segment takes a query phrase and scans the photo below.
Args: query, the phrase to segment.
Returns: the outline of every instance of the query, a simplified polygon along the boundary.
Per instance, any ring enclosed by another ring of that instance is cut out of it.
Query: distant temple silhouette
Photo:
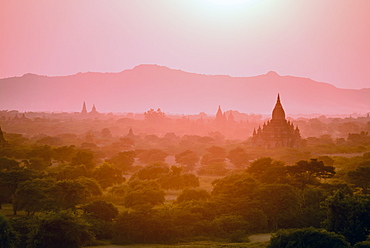
[[[96,109],[95,103],[93,106],[91,112],[87,112],[86,104],[84,100],[82,109],[81,114],[81,115],[86,116],[86,115],[95,116],[95,117],[99,115],[99,113]]]
[[[268,148],[291,147],[299,147],[300,142],[301,138],[300,133],[298,127],[294,128],[293,124],[285,119],[285,112],[281,104],[280,100],[280,96],[278,93],[277,101],[275,106],[272,112],[272,119],[266,123],[264,123],[262,129],[260,126],[257,131],[254,128],[252,139],[253,144],[256,146]]]
[[[81,113],[81,114],[85,115],[83,114],[87,114],[87,110],[85,100],[83,103],[83,107]]]
[[[218,109],[216,114],[215,121],[217,124],[224,124],[228,122],[234,122],[235,120],[231,110],[229,116],[226,116],[226,112],[223,113],[221,109],[221,106],[219,105]]]
[[[92,115],[98,115],[99,114],[97,110],[96,109],[95,104],[94,104],[90,113]]]
[[[222,113],[221,107],[219,104],[218,110],[216,114],[216,116],[215,121],[219,123],[222,123],[226,121],[226,117],[225,113]]]

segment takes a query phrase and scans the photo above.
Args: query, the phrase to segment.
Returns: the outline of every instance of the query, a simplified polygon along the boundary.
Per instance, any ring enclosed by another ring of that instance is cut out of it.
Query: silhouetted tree
[[[292,178],[297,187],[301,189],[305,189],[308,184],[313,184],[318,183],[318,179],[327,178],[332,178],[335,174],[335,168],[332,166],[325,166],[323,162],[316,159],[312,159],[309,162],[304,160],[298,161],[295,165],[291,166],[287,166],[288,173]]]
[[[246,171],[259,181],[265,183],[286,183],[287,181],[287,170],[282,161],[276,161],[269,157],[262,157],[252,162]]]
[[[177,198],[176,203],[180,203],[188,201],[204,201],[210,199],[210,195],[206,190],[202,189],[187,189],[187,188],[182,191],[182,192]]]
[[[93,158],[94,160],[94,154],[90,151],[78,151],[74,157],[72,157],[72,160],[71,165],[85,165],[89,168],[92,168],[94,165]]]
[[[0,215],[0,247],[5,248],[16,248],[18,247],[19,241],[16,233],[11,226],[6,218],[2,215]]]
[[[98,196],[103,194],[102,190],[97,180],[96,179],[82,176],[81,176],[77,178],[76,181],[84,186],[88,190],[90,194],[94,196]]]
[[[55,181],[48,179],[34,179],[32,180],[28,180],[19,184],[16,191],[15,196],[13,203],[13,209],[27,211],[28,215],[32,213],[33,214],[36,212],[45,211],[55,209],[57,202],[53,199],[52,195],[54,194],[53,190],[52,190],[55,184]]]
[[[332,196],[327,198],[324,204],[327,212],[327,218],[324,223],[327,230],[333,231],[346,237],[347,241],[348,241],[352,244],[362,241],[366,240],[366,238],[370,233],[370,198],[358,195],[350,195],[346,194],[342,191],[338,191]]]
[[[62,162],[71,162],[73,157],[75,154],[76,153],[75,146],[71,145],[72,146],[66,146],[55,148],[53,150],[53,155],[52,155],[55,160]]]
[[[167,189],[182,189],[188,187],[198,187],[199,185],[199,179],[193,174],[187,173],[183,174],[182,172],[182,168],[180,167],[172,166],[170,172],[161,176],[161,177],[158,181],[162,188]]]
[[[321,247],[350,248],[349,244],[345,241],[344,237],[335,233],[327,231],[323,229],[316,229],[311,227],[309,228],[299,229],[295,229],[279,230],[277,233],[273,234],[270,240],[270,244],[266,248],[278,248],[282,247],[301,248],[314,248]]]
[[[23,182],[37,177],[38,176],[36,172],[25,168],[15,168],[17,169],[13,169],[6,171],[0,171],[0,205],[6,201],[9,201],[15,198],[15,194],[19,184]],[[18,210],[14,209],[14,215],[16,215]]]
[[[201,164],[204,165],[219,163],[223,163],[225,162],[226,154],[226,149],[221,147],[215,146],[213,146],[206,149],[207,153],[203,155],[202,159],[201,160]]]
[[[150,165],[152,166],[147,166],[135,173],[131,176],[130,181],[134,179],[147,180],[156,180],[160,178],[169,172],[169,168],[158,165]]]
[[[166,118],[164,113],[162,112],[160,108],[156,109],[158,110],[151,109],[148,111],[144,113],[145,119],[150,122],[158,123],[163,121]]]
[[[104,128],[103,130],[102,128],[101,134],[103,138],[110,138],[112,136],[111,132],[108,128]]]
[[[164,162],[166,157],[168,156],[168,154],[162,150],[158,149],[148,149],[150,150],[145,150],[137,154],[139,161],[145,164],[156,163],[160,162]]]
[[[30,236],[29,247],[32,248],[43,248],[47,247],[62,248],[70,247],[68,248],[79,248],[93,241],[94,238],[92,233],[90,232],[88,223],[82,218],[76,214],[70,211],[62,211],[60,212],[51,212],[40,216],[40,220],[38,226],[31,232]]]
[[[0,170],[9,170],[14,168],[18,168],[19,166],[19,162],[16,161],[16,160],[5,157],[0,157]]]
[[[290,218],[295,214],[299,207],[299,198],[297,194],[294,190],[292,186],[284,184],[270,184],[268,185],[264,185],[257,190],[255,199],[259,202],[256,204],[260,207],[267,216],[271,224],[272,230],[277,230],[280,224],[281,223]]]
[[[119,184],[125,181],[125,179],[122,175],[122,172],[118,169],[112,165],[106,162],[103,163],[103,164],[93,170],[93,177],[98,181],[102,188],[106,188],[115,184]]]
[[[194,152],[190,150],[187,150],[185,151],[175,155],[176,163],[180,164],[185,166],[185,170],[189,171],[193,170],[196,164],[199,160],[199,156]]]
[[[350,183],[357,187],[359,187],[362,189],[362,193],[366,195],[368,194],[368,191],[370,187],[370,166],[361,166],[356,169],[356,170],[348,172],[348,179]]]
[[[112,204],[104,201],[95,201],[83,206],[83,208],[84,212],[90,214],[92,217],[106,221],[111,221],[116,217],[117,217],[119,213],[117,208]]]
[[[149,207],[150,208],[156,205],[163,204],[165,199],[164,197],[165,195],[164,191],[160,189],[159,185],[153,181],[145,181],[136,179],[129,182],[129,191],[125,194],[124,199],[124,204],[126,207],[137,208]]]
[[[131,170],[134,162],[135,162],[135,158],[136,154],[135,151],[123,151],[125,152],[120,152],[106,161],[113,164],[124,172],[129,171]]]
[[[62,181],[58,181],[51,190],[54,192],[53,196],[57,203],[57,205],[60,209],[64,209],[75,208],[76,206],[77,205],[85,202],[86,198],[90,196],[91,194],[90,190],[84,185],[80,182],[75,180],[64,180]]]
[[[230,150],[227,156],[227,157],[230,161],[232,163],[238,168],[243,168],[249,164],[249,157],[243,148],[239,147],[236,148],[231,150]]]

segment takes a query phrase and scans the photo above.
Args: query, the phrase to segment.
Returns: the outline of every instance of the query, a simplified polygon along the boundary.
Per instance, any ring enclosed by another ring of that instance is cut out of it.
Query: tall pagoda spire
[[[91,113],[97,113],[96,107],[94,103],[91,111]]]
[[[83,103],[83,107],[81,113],[82,114],[87,114],[87,110],[85,100]]]
[[[285,120],[285,112],[282,106],[280,99],[280,95],[278,93],[277,100],[277,101],[272,113],[272,120]]]
[[[217,110],[215,121],[217,122],[221,122],[219,123],[226,121],[226,117],[222,111],[220,105],[218,107],[218,112]]]

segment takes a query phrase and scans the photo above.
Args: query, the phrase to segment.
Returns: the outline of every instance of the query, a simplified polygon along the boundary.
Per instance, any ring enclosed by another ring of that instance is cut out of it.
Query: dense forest
[[[300,147],[268,149],[253,146],[249,138],[255,128],[264,123],[262,116],[244,115],[233,112],[233,117],[220,124],[207,115],[171,118],[159,110],[149,110],[140,117],[130,114],[119,116],[113,114],[82,117],[78,114],[63,114],[33,113],[21,115],[3,110],[0,125],[0,247],[38,248],[43,247],[79,247],[103,243],[120,244],[162,243],[169,244],[203,240],[238,243],[247,243],[249,235],[259,233],[274,233],[265,247],[369,247],[370,221],[370,117],[327,118],[323,116],[317,118],[292,120],[301,130],[302,139]],[[305,246],[296,242],[310,242],[313,236],[317,246]]]

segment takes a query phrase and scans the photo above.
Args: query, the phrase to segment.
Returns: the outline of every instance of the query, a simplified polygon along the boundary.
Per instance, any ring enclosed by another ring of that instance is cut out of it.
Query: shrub
[[[291,229],[279,230],[277,233],[273,234],[270,240],[270,244],[266,248],[282,248],[280,247],[289,248],[325,248],[329,247],[334,248],[348,248],[350,247],[348,242],[346,242],[344,237],[335,233],[326,231],[325,229],[317,229],[310,227],[311,228],[295,229]]]
[[[46,214],[40,216],[40,220],[38,226],[33,231],[30,235],[30,248],[42,248],[46,247],[61,248],[79,248],[93,241],[94,238],[92,234],[89,229],[89,225],[79,216],[70,211],[63,211],[59,212],[54,212]]]
[[[116,217],[117,217],[118,213],[119,213],[117,208],[112,204],[104,201],[95,201],[93,202],[88,204],[83,207],[83,209],[85,213],[89,213],[92,217],[106,221],[110,221]]]
[[[17,247],[18,239],[18,238],[15,232],[11,226],[8,221],[4,216],[0,215],[0,247],[3,248],[13,248]]]
[[[364,241],[362,242],[356,243],[353,248],[370,248],[370,241]]]

